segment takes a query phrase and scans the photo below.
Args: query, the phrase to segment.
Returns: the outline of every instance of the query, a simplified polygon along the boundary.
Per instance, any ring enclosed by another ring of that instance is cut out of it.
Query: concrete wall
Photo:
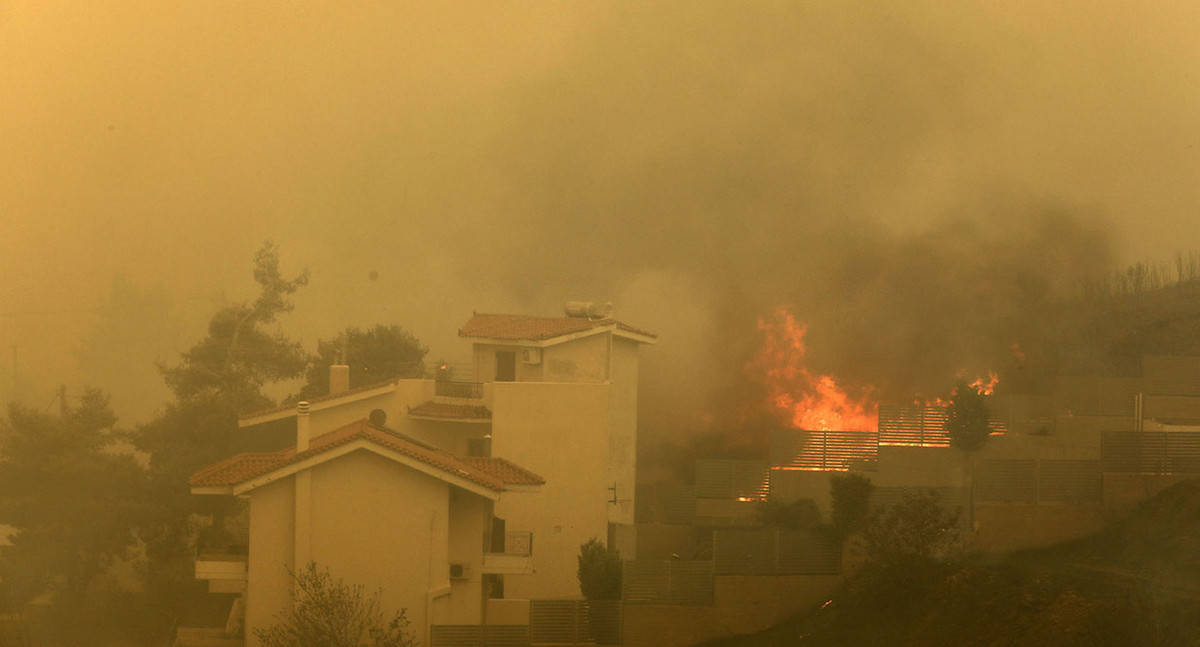
[[[1194,478],[1196,475],[1154,475],[1106,473],[1103,477],[1103,505],[1110,518],[1117,519],[1125,517],[1132,513],[1140,503],[1176,483]]]
[[[841,575],[772,577],[752,576],[718,576],[714,578],[714,606],[627,605],[623,607],[623,647],[682,647],[713,639],[756,632],[776,624],[797,611],[819,605],[829,598],[841,581]]]
[[[1054,545],[1078,539],[1101,530],[1105,526],[1106,514],[1102,504],[1016,504],[1000,503],[994,504],[977,502],[974,507],[974,525],[976,530],[969,540],[968,549],[984,552],[1003,552]]]
[[[544,348],[542,361],[543,369],[542,381],[551,382],[603,382],[610,379],[609,353],[609,345],[612,338],[609,333],[600,333]]]
[[[963,452],[949,448],[898,447],[885,446],[879,448],[877,467],[877,472],[863,472],[875,485],[882,487],[961,487],[966,480],[966,462]]]
[[[618,524],[634,524],[636,476],[638,389],[638,358],[639,344],[632,341],[606,336],[612,341],[611,372],[608,424],[608,466],[607,481],[611,484],[616,484],[617,503],[608,507],[608,522]]]
[[[504,497],[496,506],[496,515],[506,520],[509,531],[532,531],[535,574],[505,576],[505,596],[511,598],[561,597],[579,595],[576,575],[579,546],[593,536],[605,540],[610,496],[607,465],[608,448],[609,388],[606,384],[532,383],[494,383],[493,455],[505,457],[547,479],[539,492]]]

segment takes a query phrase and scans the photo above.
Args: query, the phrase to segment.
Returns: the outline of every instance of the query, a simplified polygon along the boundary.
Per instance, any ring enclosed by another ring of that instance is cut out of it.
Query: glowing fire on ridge
[[[811,374],[806,366],[805,325],[797,320],[786,308],[779,307],[770,320],[759,319],[758,326],[763,338],[760,352],[747,369],[767,386],[769,404],[784,415],[788,424],[794,428],[815,431],[876,431],[878,426],[877,405],[868,400],[869,390],[861,396],[855,397],[843,390],[832,376]]]

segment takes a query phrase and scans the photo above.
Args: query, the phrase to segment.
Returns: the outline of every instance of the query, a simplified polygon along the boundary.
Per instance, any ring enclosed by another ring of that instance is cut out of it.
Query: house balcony
[[[466,382],[443,380],[437,380],[435,383],[435,395],[439,397],[461,399],[482,400],[484,397],[484,384],[480,382]]]
[[[210,539],[202,538],[195,561],[195,577],[199,580],[208,580],[210,593],[241,593],[245,588],[247,577],[248,550],[245,544],[225,540],[221,537]]]
[[[491,385],[477,382],[463,382],[444,380],[435,380],[434,399],[408,409],[408,415],[414,419],[475,424],[490,424],[492,420],[492,412],[488,405],[491,399]]]
[[[483,557],[482,572],[486,574],[530,574],[534,573],[532,553],[532,532],[513,531],[504,533],[504,541],[502,546],[492,545],[493,550],[484,553]]]

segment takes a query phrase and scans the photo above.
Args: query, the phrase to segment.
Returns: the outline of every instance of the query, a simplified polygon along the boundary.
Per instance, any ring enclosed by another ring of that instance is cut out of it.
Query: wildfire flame
[[[980,377],[969,383],[968,387],[974,389],[980,395],[988,396],[993,395],[995,387],[999,382],[999,376],[993,371],[989,371],[987,381]]]
[[[782,414],[792,428],[816,431],[876,431],[878,425],[877,406],[868,399],[870,391],[856,397],[843,390],[832,376],[811,374],[806,366],[805,325],[797,320],[786,308],[779,307],[770,319],[759,319],[758,328],[763,338],[761,350],[748,368],[767,388],[769,405]]]

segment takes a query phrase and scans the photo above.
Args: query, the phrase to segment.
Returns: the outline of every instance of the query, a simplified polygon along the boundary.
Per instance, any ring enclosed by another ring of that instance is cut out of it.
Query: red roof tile
[[[540,485],[546,483],[543,478],[505,459],[497,457],[464,457],[460,459],[465,463],[492,475],[499,479],[507,485]]]
[[[460,336],[464,337],[522,341],[539,341],[615,325],[618,330],[655,339],[656,335],[633,327],[611,318],[561,317],[545,317],[521,315],[491,314],[475,314],[459,331]]]
[[[219,462],[196,472],[188,481],[191,487],[218,487],[239,485],[284,467],[318,455],[357,440],[366,440],[427,464],[451,475],[465,479],[498,492],[503,490],[508,478],[513,478],[512,484],[529,484],[531,477],[542,483],[539,477],[504,460],[512,469],[490,464],[473,463],[442,450],[424,445],[389,430],[377,427],[364,419],[312,439],[308,450],[298,453],[292,448],[270,453],[241,454]]]
[[[415,407],[408,407],[408,413],[413,416],[437,418],[455,419],[491,420],[492,412],[485,406],[479,405],[456,404],[439,402],[431,400]]]

